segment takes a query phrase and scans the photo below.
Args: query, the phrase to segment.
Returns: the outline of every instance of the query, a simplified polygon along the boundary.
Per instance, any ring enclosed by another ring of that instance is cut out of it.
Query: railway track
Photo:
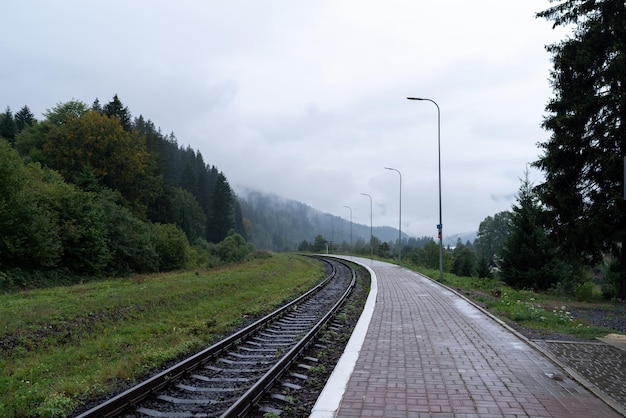
[[[238,332],[116,396],[79,415],[78,418],[105,417],[143,418],[148,417],[178,418],[191,417],[242,417],[256,410],[261,417],[264,411],[277,414],[281,412],[271,409],[260,409],[259,403],[275,385],[284,385],[296,394],[299,387],[298,380],[307,380],[307,370],[314,369],[316,359],[304,356],[305,350],[315,344],[316,339],[320,332],[329,327],[338,326],[331,321],[350,294],[355,285],[356,275],[353,269],[338,260],[327,258],[320,258],[328,265],[328,275],[319,284],[308,292]]]

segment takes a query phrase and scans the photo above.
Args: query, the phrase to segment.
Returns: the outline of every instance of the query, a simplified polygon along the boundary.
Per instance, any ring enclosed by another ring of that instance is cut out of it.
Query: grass
[[[0,294],[0,417],[65,417],[83,402],[111,392],[122,386],[139,380],[150,372],[179,357],[206,347],[247,318],[259,315],[312,287],[324,274],[320,265],[312,259],[291,254],[273,254],[270,258],[253,260],[247,263],[211,270],[203,270],[98,281],[71,286]],[[566,300],[551,294],[515,290],[496,280],[459,277],[446,273],[444,283],[487,307],[489,311],[509,322],[515,322],[523,327],[569,334],[584,338],[592,338],[605,335],[611,331],[574,321],[566,308],[574,300]],[[439,276],[438,270],[417,269],[433,279]],[[493,296],[492,291],[500,291],[499,297]]]
[[[213,270],[204,270],[99,281],[65,287],[24,291],[0,295],[0,417],[50,416],[65,416],[85,400],[109,393],[122,385],[139,380],[149,372],[178,357],[208,346],[220,336],[249,317],[256,316],[307,290],[324,276],[321,265],[312,259],[288,254],[275,254],[268,258]]]
[[[567,305],[588,306],[602,306],[607,304],[598,299],[590,303],[581,303],[572,298],[568,298],[548,292],[536,292],[529,290],[517,290],[510,287],[500,280],[470,277],[461,277],[445,272],[443,283],[470,298],[487,308],[491,313],[509,323],[513,322],[523,328],[549,333],[555,333],[571,335],[580,338],[591,339],[603,336],[613,331],[609,329],[595,326],[574,319],[568,310]],[[433,279],[439,277],[439,270],[416,269],[421,273]]]

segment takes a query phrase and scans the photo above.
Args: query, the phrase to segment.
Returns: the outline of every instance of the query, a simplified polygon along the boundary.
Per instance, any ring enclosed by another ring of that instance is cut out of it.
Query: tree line
[[[617,261],[608,253],[597,263],[588,264],[572,263],[565,258],[557,242],[552,239],[542,220],[546,214],[536,187],[530,182],[528,170],[522,179],[515,203],[510,211],[503,211],[487,217],[480,223],[476,240],[463,242],[459,238],[454,246],[446,246],[443,250],[443,271],[459,276],[498,279],[517,289],[530,289],[538,291],[550,291],[566,295],[574,296],[580,300],[591,300],[595,293],[593,288],[598,286],[602,297],[606,299],[618,298],[620,286],[620,275],[615,268]],[[332,243],[325,235],[319,234],[311,242],[302,240],[297,251],[319,253],[341,253],[367,257],[372,256],[383,259],[398,259],[398,250],[401,250],[401,263],[434,270],[439,270],[439,245],[432,237],[410,238],[400,244],[396,241],[382,241],[374,235],[369,243],[360,237],[351,247],[346,241]]]
[[[44,113],[44,119],[38,121],[28,107],[24,106],[14,114],[9,107],[0,116],[0,287],[10,287],[24,285],[34,286],[41,282],[63,280],[68,277],[110,275],[172,270],[192,264],[234,258],[224,247],[239,247],[249,251],[239,204],[224,174],[205,162],[200,152],[179,145],[174,134],[165,135],[149,120],[141,116],[134,118],[116,94],[111,101],[102,106],[97,98],[91,106],[76,100],[58,104]]]

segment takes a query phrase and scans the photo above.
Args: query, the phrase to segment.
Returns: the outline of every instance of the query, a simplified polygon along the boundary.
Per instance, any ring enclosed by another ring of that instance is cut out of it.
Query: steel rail
[[[356,284],[356,273],[354,269],[350,268],[352,272],[352,279],[350,284],[342,296],[333,306],[303,338],[290,350],[262,377],[246,392],[219,417],[223,418],[244,417],[250,410],[262,397],[294,362],[310,343],[318,334],[323,325],[327,323],[343,305],[353,290]],[[338,262],[347,266],[347,264],[335,259]]]
[[[335,267],[325,259],[319,258],[331,266],[333,271],[317,285],[299,297],[239,331],[209,347],[157,374],[79,415],[75,418],[90,418],[95,417],[109,418],[114,417],[130,407],[137,404],[184,374],[193,370],[209,360],[224,352],[238,342],[261,328],[269,322],[281,316],[294,306],[309,298],[327,284],[337,273]]]

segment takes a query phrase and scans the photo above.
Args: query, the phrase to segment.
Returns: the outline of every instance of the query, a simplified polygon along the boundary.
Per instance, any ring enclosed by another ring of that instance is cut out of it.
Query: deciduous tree
[[[144,140],[137,133],[125,131],[117,119],[89,111],[78,117],[67,117],[62,125],[48,132],[43,141],[42,150],[49,165],[60,172],[68,181],[88,189],[95,184],[119,191],[132,208],[141,213],[143,204],[153,198],[159,189],[159,183],[151,171],[151,156],[146,150]]]
[[[480,223],[475,244],[477,255],[479,259],[484,259],[489,264],[495,264],[499,254],[501,251],[510,229],[511,216],[511,212],[507,211],[502,211],[493,216],[488,216]]]
[[[47,268],[55,266],[61,256],[62,249],[60,239],[60,232],[56,215],[49,208],[52,199],[48,198],[50,188],[55,187],[44,184],[42,169],[38,166],[26,167],[17,153],[6,140],[0,139],[0,268],[26,267],[37,268]],[[49,173],[51,177],[49,184],[55,182],[53,173]]]

